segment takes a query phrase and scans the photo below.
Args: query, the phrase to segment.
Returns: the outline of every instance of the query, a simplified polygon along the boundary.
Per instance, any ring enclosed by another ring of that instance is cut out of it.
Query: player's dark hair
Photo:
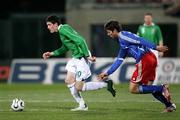
[[[59,17],[58,17],[55,15],[49,15],[48,17],[47,15],[46,22],[50,22],[54,24],[57,23],[59,25],[60,24],[60,20]]]
[[[109,30],[114,31],[115,29],[119,32],[122,31],[122,27],[119,23],[118,21],[112,20],[108,22],[104,25],[105,30]]]
[[[148,13],[150,12],[146,13],[145,13],[144,17],[145,16],[147,15],[152,16],[152,13]]]

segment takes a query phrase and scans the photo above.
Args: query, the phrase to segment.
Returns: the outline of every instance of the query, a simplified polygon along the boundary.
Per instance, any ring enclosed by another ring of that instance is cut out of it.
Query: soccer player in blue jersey
[[[114,39],[117,39],[119,43],[120,48],[119,51],[117,58],[106,72],[102,73],[98,76],[100,80],[104,80],[105,79],[115,71],[116,71],[128,54],[136,60],[136,68],[130,81],[129,89],[131,93],[136,94],[144,94],[151,93],[158,100],[165,105],[165,108],[163,112],[171,112],[175,110],[176,110],[176,105],[170,101],[171,98],[168,85],[148,85],[148,81],[153,81],[155,78],[156,69],[157,65],[157,60],[154,54],[155,53],[152,53],[150,49],[152,49],[156,50],[160,52],[164,52],[168,50],[169,49],[165,46],[157,46],[154,44],[145,39],[134,34],[128,31],[123,31],[118,21],[113,20],[105,24],[105,29],[107,33],[108,36]]]

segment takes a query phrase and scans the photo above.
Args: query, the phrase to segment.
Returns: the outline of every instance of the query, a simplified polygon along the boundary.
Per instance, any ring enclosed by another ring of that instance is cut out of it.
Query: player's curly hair
[[[112,20],[108,22],[104,25],[105,30],[109,30],[114,31],[115,29],[119,32],[122,31],[122,27],[119,23],[119,22],[115,20]]]
[[[49,15],[48,17],[47,15],[46,22],[50,22],[54,24],[57,23],[59,25],[60,25],[60,21],[59,17],[58,17],[55,15]]]

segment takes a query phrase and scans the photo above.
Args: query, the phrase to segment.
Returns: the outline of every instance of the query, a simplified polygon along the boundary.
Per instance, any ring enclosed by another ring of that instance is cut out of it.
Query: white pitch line
[[[64,109],[58,108],[60,109],[25,109],[22,111],[17,111],[20,112],[59,112],[66,111],[75,112],[70,110],[71,109]],[[0,112],[7,112],[12,111],[13,112],[11,109],[7,110],[2,110],[1,108]],[[84,112],[88,112],[89,111],[92,112],[92,111],[95,112],[98,110],[89,110],[87,111],[83,111]]]
[[[115,102],[113,103],[122,102],[135,102],[144,103],[142,102],[147,103],[159,102],[160,101],[154,100],[150,101],[149,99],[149,101],[145,100],[132,100],[134,101],[130,100],[117,100],[119,101],[115,100],[111,100],[101,101],[88,100],[87,102],[91,102],[91,103],[95,102],[106,103],[110,103]],[[64,101],[60,100],[62,101],[55,100],[57,101],[53,100],[46,100],[48,101],[42,100],[27,100],[24,102],[33,103],[54,103],[54,102],[58,103],[59,101],[59,103],[68,102],[75,102],[72,100],[66,99],[68,100],[62,100]],[[6,101],[10,102],[12,101],[6,100],[0,100],[0,102],[8,102]],[[180,103],[180,101],[176,101],[175,103]]]

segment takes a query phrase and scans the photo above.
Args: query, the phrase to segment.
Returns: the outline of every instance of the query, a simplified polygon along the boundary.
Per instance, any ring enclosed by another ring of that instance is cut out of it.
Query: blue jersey
[[[120,47],[120,48],[117,58],[108,70],[107,73],[109,75],[113,73],[122,63],[124,59],[127,55],[133,57],[136,61],[137,64],[141,59],[143,55],[151,51],[150,50],[150,49],[154,49],[154,50],[156,49],[156,45],[141,37],[137,36],[137,35],[132,33],[128,31],[122,31],[119,33],[119,37],[118,39]]]

